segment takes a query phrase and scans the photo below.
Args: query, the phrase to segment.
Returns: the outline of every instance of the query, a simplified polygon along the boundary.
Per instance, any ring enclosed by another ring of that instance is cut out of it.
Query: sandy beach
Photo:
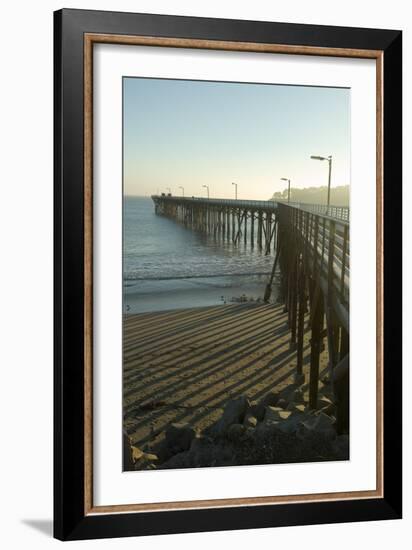
[[[220,415],[227,401],[241,395],[245,396],[251,401],[257,401],[270,391],[278,391],[292,383],[296,367],[296,352],[290,345],[290,333],[287,323],[287,314],[283,312],[283,305],[249,303],[124,315],[124,427],[130,437],[132,444],[149,451],[164,438],[164,431],[170,422],[189,422],[195,429],[203,430],[213,424]],[[304,347],[304,372],[308,378],[310,331],[306,331]],[[321,374],[327,366],[327,353],[321,353]]]

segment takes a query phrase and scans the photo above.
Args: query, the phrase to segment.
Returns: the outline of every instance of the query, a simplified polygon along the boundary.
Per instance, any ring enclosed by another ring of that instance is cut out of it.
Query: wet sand
[[[197,277],[177,279],[153,280],[129,280],[124,282],[124,313],[133,314],[178,309],[186,309],[196,307],[207,307],[228,304],[239,303],[242,296],[247,296],[248,301],[262,301],[269,274],[239,275],[232,274],[213,277]],[[272,298],[277,299],[277,287],[274,283],[272,290]]]
[[[193,427],[203,430],[212,424],[220,415],[227,400],[245,394],[251,401],[258,400],[271,390],[280,390],[292,382],[296,367],[296,351],[290,345],[290,333],[287,323],[287,313],[283,313],[283,305],[257,304],[249,303],[128,315],[124,316],[124,373],[123,388],[124,426],[134,445],[149,450],[164,437],[164,431],[169,422],[189,422]],[[309,341],[310,331],[306,331],[304,346],[304,373],[308,382],[309,356],[310,352]],[[321,353],[321,371],[327,367],[327,353]]]

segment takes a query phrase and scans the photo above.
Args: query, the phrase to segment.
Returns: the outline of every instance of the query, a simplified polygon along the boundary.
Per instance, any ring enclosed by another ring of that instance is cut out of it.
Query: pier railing
[[[164,201],[169,203],[190,205],[191,204],[215,206],[230,207],[242,209],[264,210],[269,211],[275,211],[280,203],[304,210],[320,214],[325,216],[342,220],[349,221],[350,212],[350,208],[340,206],[315,204],[292,201],[274,200],[265,201],[216,198],[196,197],[185,197],[169,195],[152,195],[153,201]]]
[[[339,361],[346,357],[349,351],[349,313],[350,241],[349,222],[283,204],[278,208],[278,243],[283,283],[283,293],[287,310],[292,343],[297,349],[297,377],[303,377],[303,340],[305,317],[309,305],[309,321],[311,329],[311,345],[309,386],[309,402],[311,407],[316,408],[319,382],[319,365],[323,339],[327,337],[330,375]]]
[[[284,224],[288,234],[287,239],[290,246],[296,247],[306,265],[309,272],[320,278],[326,294],[339,303],[338,312],[342,322],[348,329],[349,293],[350,258],[350,240],[349,223],[343,220],[339,220],[313,212],[292,207],[283,204],[279,209],[279,223]]]
[[[277,201],[244,200],[217,198],[195,197],[186,197],[155,195],[151,197],[154,201],[159,200],[168,202],[184,204],[188,205],[193,203],[199,205],[203,204],[213,206],[226,206],[238,208],[253,208],[273,210],[277,209]]]

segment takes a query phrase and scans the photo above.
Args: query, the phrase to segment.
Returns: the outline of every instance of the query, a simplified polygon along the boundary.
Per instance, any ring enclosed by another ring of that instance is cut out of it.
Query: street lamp
[[[235,187],[235,198],[237,201],[237,190],[238,188],[237,183],[233,182],[232,181],[232,185],[236,186]]]
[[[169,187],[166,188],[171,196],[172,192],[171,194],[171,188]]]
[[[207,197],[209,200],[209,186],[205,185],[203,185],[201,186],[207,189]]]
[[[282,178],[284,177],[280,178],[283,181],[287,181],[288,183],[288,204],[290,201],[290,179],[286,178]]]
[[[184,187],[183,186],[179,186],[180,189],[182,189],[182,195],[184,198]]]
[[[330,194],[331,178],[332,158],[332,154],[327,157],[318,156],[312,155],[310,158],[314,160],[318,160],[322,161],[326,160],[329,164],[328,169],[329,167],[328,174],[328,185],[327,204],[327,214],[329,214],[330,200]]]

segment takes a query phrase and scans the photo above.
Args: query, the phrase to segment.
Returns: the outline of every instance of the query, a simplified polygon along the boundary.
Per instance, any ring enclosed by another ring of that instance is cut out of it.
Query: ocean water
[[[261,300],[274,260],[274,254],[266,256],[255,245],[253,249],[247,244],[234,245],[231,241],[218,236],[207,235],[185,227],[175,221],[155,214],[153,202],[150,198],[132,197],[125,197],[124,202],[123,272],[124,286],[124,311],[132,313],[221,304],[243,301]]]

